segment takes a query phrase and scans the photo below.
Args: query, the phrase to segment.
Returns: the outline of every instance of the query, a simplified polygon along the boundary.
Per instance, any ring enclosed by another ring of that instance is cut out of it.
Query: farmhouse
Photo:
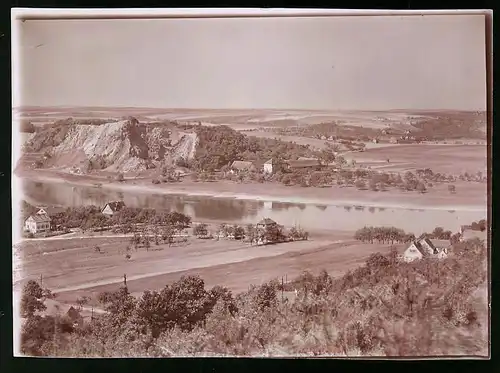
[[[106,215],[111,216],[115,213],[119,211],[123,208],[125,207],[125,205],[123,201],[111,201],[113,202],[108,202],[101,211],[102,214]]]
[[[275,221],[269,218],[264,218],[258,223],[257,224],[257,228],[261,228],[266,229],[270,227],[273,227],[278,225]]]
[[[255,170],[255,167],[253,163],[248,161],[234,161],[231,166],[231,171],[232,173],[236,173],[246,171],[250,171]]]
[[[50,226],[51,220],[49,216],[45,214],[46,215],[39,214],[35,214],[28,217],[25,221],[24,227],[25,231],[29,232],[33,234],[41,233],[50,231]]]
[[[66,211],[63,207],[60,207],[51,206],[47,207],[39,207],[39,209],[36,214],[39,215],[44,215],[53,216]]]
[[[318,159],[314,158],[309,158],[301,157],[296,160],[290,160],[287,162],[289,169],[299,169],[316,168],[320,167],[320,163]]]
[[[78,310],[71,306],[67,312],[66,315],[73,323],[74,326],[78,326],[83,324],[83,318]]]
[[[264,163],[263,168],[264,173],[267,173],[272,174],[273,172],[273,160],[271,159]]]
[[[411,262],[415,260],[419,260],[425,257],[436,258],[440,259],[445,258],[448,254],[449,241],[441,240],[432,240],[428,238],[424,238],[419,240],[413,241],[403,254],[403,260],[406,262]]]

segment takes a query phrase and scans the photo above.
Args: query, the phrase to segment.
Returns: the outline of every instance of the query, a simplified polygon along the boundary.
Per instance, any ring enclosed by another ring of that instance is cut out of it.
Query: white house
[[[50,226],[51,220],[49,216],[40,214],[35,214],[28,217],[25,221],[24,227],[25,231],[35,234],[39,233],[48,232],[50,231]]]
[[[273,160],[271,159],[264,163],[263,168],[264,173],[267,173],[272,174],[273,172]]]
[[[123,208],[125,207],[125,205],[123,201],[115,201],[107,203],[101,211],[102,214],[106,215],[111,216],[115,213],[119,211]]]

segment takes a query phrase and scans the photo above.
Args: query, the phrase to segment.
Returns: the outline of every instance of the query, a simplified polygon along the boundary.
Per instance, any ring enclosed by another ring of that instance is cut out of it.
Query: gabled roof
[[[257,224],[262,225],[271,225],[278,224],[275,221],[269,218],[265,218],[263,219]]]
[[[319,166],[320,164],[319,160],[314,158],[310,158],[300,157],[299,159],[295,160],[290,160],[287,162],[290,167],[295,168],[306,167],[310,167]]]
[[[248,161],[234,161],[230,167],[239,170],[243,170],[250,169],[253,165],[253,163]]]
[[[115,212],[119,211],[120,210],[125,207],[125,205],[123,201],[111,201],[113,202],[109,202],[104,206],[103,211],[106,206],[109,206],[112,211]]]
[[[76,310],[72,305],[67,312],[66,314],[70,319],[74,321],[82,318],[78,310]]]
[[[436,249],[438,249],[447,248],[451,246],[451,244],[449,240],[435,239],[430,239],[431,242]]]
[[[273,159],[270,159],[263,164],[273,164],[273,162],[274,164]]]
[[[51,222],[51,218],[47,215],[35,214],[34,215],[30,215],[26,220],[31,219],[37,223]]]
[[[52,206],[48,207],[39,207],[39,209],[36,214],[40,214],[41,209],[42,210],[46,212],[49,216],[55,215],[66,211],[66,209],[62,207]]]

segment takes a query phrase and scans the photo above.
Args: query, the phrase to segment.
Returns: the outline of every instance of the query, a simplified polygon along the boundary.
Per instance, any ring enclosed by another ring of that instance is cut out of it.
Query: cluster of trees
[[[161,211],[153,209],[124,207],[113,215],[112,217],[108,217],[101,213],[100,207],[90,205],[78,207],[68,208],[63,212],[58,213],[51,216],[52,221],[51,224],[56,228],[81,228],[84,230],[114,226],[122,226],[124,232],[132,232],[132,225],[141,224],[151,224],[170,225],[182,229],[190,226],[191,222],[191,217],[182,213]]]
[[[485,231],[487,228],[487,223],[485,219],[482,219],[476,222],[472,222],[471,227],[472,230],[481,231]]]
[[[392,244],[397,243],[407,243],[413,241],[417,237],[412,233],[407,233],[403,230],[398,228],[392,227],[366,227],[366,226],[355,231],[354,238],[357,240],[364,242],[374,243],[376,241],[379,243],[388,243]]]
[[[218,227],[215,233],[216,238],[229,238],[237,240],[245,240],[251,244],[260,243],[275,243],[294,240],[307,240],[309,236],[309,233],[300,227],[292,227],[289,232],[286,232],[284,228],[280,224],[269,225],[265,227],[259,227],[250,223],[244,227],[237,224],[231,225],[222,222]],[[208,225],[204,223],[199,223],[193,229],[193,234],[201,238],[211,237],[214,235],[208,230]]]
[[[315,156],[316,152],[310,149],[309,146],[300,145],[295,143],[271,139],[248,136],[232,129],[227,126],[198,126],[196,132],[199,140],[192,166],[195,170],[202,171],[213,172],[237,160],[256,161],[266,161],[271,158],[276,160],[289,159],[300,157],[308,157]]]
[[[426,137],[431,141],[440,141],[448,139],[458,139],[462,138],[477,139],[485,139],[485,132],[475,126],[475,119],[471,113],[462,113],[460,114],[452,114],[435,116],[415,121],[412,125],[420,130],[419,134]]]
[[[363,265],[338,278],[333,278],[325,270],[316,275],[307,272],[283,287],[277,279],[258,286],[251,286],[248,291],[234,296],[229,289],[219,286],[206,290],[203,279],[193,276],[184,277],[158,291],[146,291],[136,300],[125,286],[115,292],[99,294],[97,300],[107,312],[77,326],[53,327],[63,324],[61,319],[55,320],[32,313],[24,323],[22,334],[22,352],[29,355],[87,357],[155,357],[217,355],[234,355],[243,356],[267,354],[297,355],[380,356],[478,355],[487,353],[488,339],[488,312],[487,299],[478,302],[474,295],[479,287],[487,287],[486,250],[467,250],[467,242],[456,245],[464,246],[463,255],[454,255],[439,261],[424,260],[410,263],[397,262],[395,249],[387,255],[372,254]],[[296,290],[298,296],[285,297],[284,291]]]
[[[388,243],[392,244],[397,243],[408,243],[414,241],[416,238],[413,233],[408,233],[401,229],[393,227],[366,227],[366,226],[355,231],[354,238],[363,242],[373,243],[376,241],[379,243]],[[449,230],[445,230],[441,227],[437,227],[430,233],[424,232],[417,238],[425,238],[445,240],[449,240],[453,243],[458,242],[459,234],[454,234]]]
[[[178,229],[183,229],[189,227],[191,224],[192,219],[190,216],[174,211],[170,212],[153,209],[143,208],[124,207],[112,216],[108,222],[112,225],[122,225],[129,226],[133,224],[170,225]]]

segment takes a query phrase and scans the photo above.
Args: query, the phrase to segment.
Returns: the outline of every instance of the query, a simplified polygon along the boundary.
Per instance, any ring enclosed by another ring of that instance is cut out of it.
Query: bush
[[[193,234],[198,237],[200,237],[207,236],[208,234],[207,224],[203,223],[202,223],[195,225],[195,227],[193,229]]]
[[[155,184],[160,184],[160,181],[157,179],[152,179],[152,183]]]

